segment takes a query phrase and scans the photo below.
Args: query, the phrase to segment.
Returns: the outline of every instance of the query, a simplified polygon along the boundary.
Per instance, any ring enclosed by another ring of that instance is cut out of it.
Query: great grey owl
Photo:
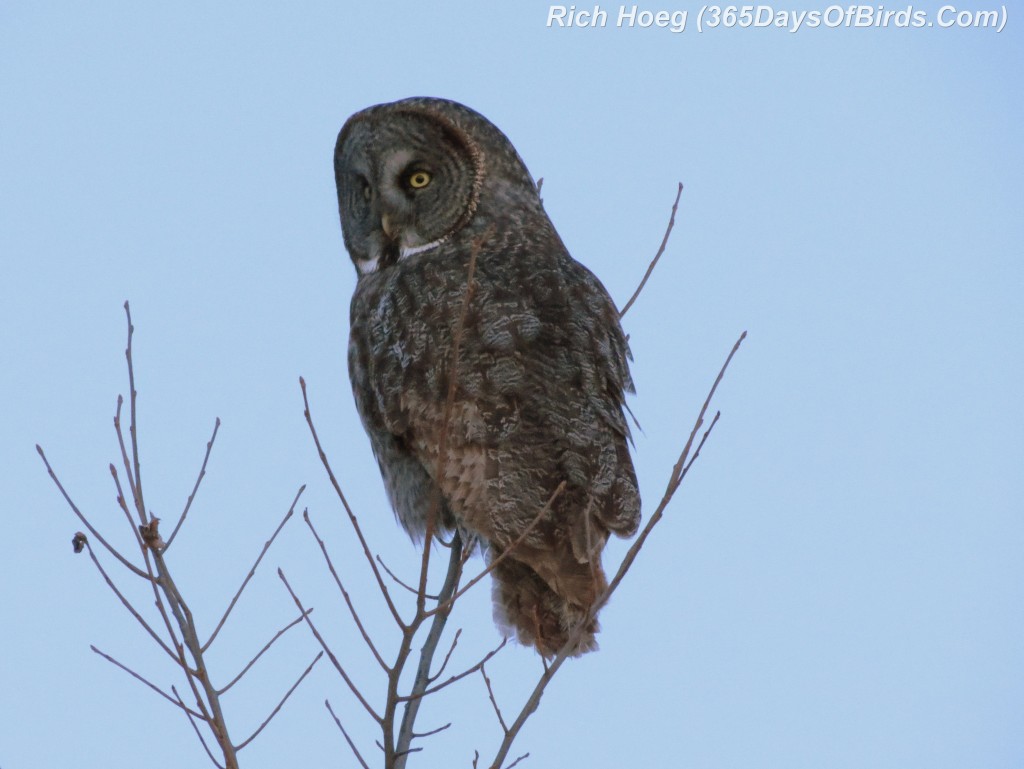
[[[412,98],[368,108],[352,116],[339,132],[334,159],[343,238],[358,275],[351,306],[348,366],[356,404],[398,520],[414,536],[423,537],[433,495],[438,530],[460,527],[480,541],[490,562],[512,547],[492,571],[495,620],[546,657],[558,652],[607,585],[600,558],[609,533],[631,536],[640,524],[640,499],[629,451],[623,392],[634,390],[627,363],[630,355],[615,305],[595,275],[571,258],[542,207],[537,186],[510,141],[486,118],[461,104],[437,98]],[[576,655],[595,648],[596,620],[591,619],[573,650]]]

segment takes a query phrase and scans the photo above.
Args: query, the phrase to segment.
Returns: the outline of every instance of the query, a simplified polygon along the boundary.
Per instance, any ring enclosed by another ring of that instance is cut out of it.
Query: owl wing
[[[503,252],[508,259],[480,262],[464,353],[460,357],[458,397],[451,425],[452,460],[444,464],[452,477],[446,487],[457,515],[501,552],[532,526],[494,578],[497,621],[517,627],[521,641],[559,645],[565,631],[575,624],[605,586],[599,555],[609,533],[634,534],[640,519],[640,500],[628,446],[629,432],[623,410],[625,392],[634,389],[628,370],[629,351],[614,304],[596,277],[562,251],[549,248],[555,259]],[[563,481],[565,486],[544,518],[534,521]],[[563,629],[557,633],[543,623],[549,619]],[[589,648],[596,624],[581,649]]]
[[[628,365],[631,356],[616,307],[602,284],[587,268],[565,255],[559,266],[567,295],[564,337],[559,336],[558,343],[567,345],[567,361],[571,387],[552,403],[559,420],[558,429],[564,429],[562,464],[572,485],[589,490],[588,509],[597,527],[624,536],[634,534],[640,522],[640,503],[635,475],[629,452],[630,433],[624,412],[626,392],[635,392]]]
[[[374,283],[362,281],[354,297],[349,360],[355,398],[395,509],[406,528],[422,528],[433,483],[437,482],[454,517],[482,536],[498,544],[513,542],[538,514],[562,480],[568,485],[553,507],[551,519],[535,529],[535,546],[552,549],[542,541],[572,541],[575,557],[582,560],[611,533],[632,534],[639,523],[639,496],[628,448],[629,430],[623,413],[624,393],[634,389],[628,370],[629,353],[614,304],[595,276],[563,252],[545,260],[504,253],[498,258],[479,259],[473,295],[461,334],[454,399],[448,404],[449,372],[455,359],[453,336],[462,314],[466,272],[455,268],[440,273],[427,259],[411,260]]]
[[[353,296],[350,314],[351,325],[348,352],[348,367],[356,406],[379,467],[390,502],[398,520],[414,539],[423,536],[431,505],[440,502],[438,521],[442,527],[452,528],[455,522],[445,499],[435,500],[436,485],[416,448],[414,429],[423,420],[420,411],[411,414],[402,396],[403,392],[424,394],[438,389],[426,373],[432,366],[433,347],[428,344],[430,326],[417,311],[425,292],[413,289],[396,269],[384,278],[373,276],[359,283]]]

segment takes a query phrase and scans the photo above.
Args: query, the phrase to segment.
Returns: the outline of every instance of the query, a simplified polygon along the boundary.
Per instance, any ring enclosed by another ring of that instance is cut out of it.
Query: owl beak
[[[384,213],[381,217],[381,225],[385,234],[389,239],[394,240],[398,230],[396,223],[389,213]]]
[[[383,213],[380,218],[381,229],[385,235],[381,244],[380,261],[381,266],[389,266],[394,264],[400,259],[400,250],[399,239],[400,227],[394,214],[388,213]]]

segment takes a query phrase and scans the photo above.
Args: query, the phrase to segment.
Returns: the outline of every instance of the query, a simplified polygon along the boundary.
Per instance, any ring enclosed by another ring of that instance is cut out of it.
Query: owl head
[[[345,244],[360,276],[379,272],[408,257],[428,251],[457,238],[472,236],[483,221],[493,223],[495,211],[507,216],[517,210],[542,211],[533,179],[506,136],[483,116],[456,102],[436,98],[416,97],[370,107],[349,117],[338,135],[334,159],[341,222]]]

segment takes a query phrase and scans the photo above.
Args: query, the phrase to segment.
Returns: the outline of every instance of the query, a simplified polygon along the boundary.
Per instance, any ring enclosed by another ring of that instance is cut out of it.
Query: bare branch
[[[140,515],[145,516],[145,508],[142,489],[137,422],[137,392],[135,387],[132,348],[132,343],[134,328],[131,319],[129,303],[126,299],[124,306],[128,327],[128,338],[125,352],[129,379],[130,424],[129,429],[132,447],[133,486]]]
[[[215,715],[208,708],[196,684],[196,677],[197,671],[193,671],[188,667],[185,655],[185,644],[176,642],[176,646],[180,660],[179,664],[182,669],[186,671],[186,680],[196,701],[196,706],[203,715],[203,719],[211,725],[211,730],[216,731],[216,727],[213,726],[215,719]]]
[[[666,247],[675,222],[675,218],[679,202],[683,188],[681,181],[678,185],[677,194],[671,210],[670,218],[662,241],[656,254],[650,263],[638,287],[619,313],[620,320],[625,315],[639,296],[645,286],[657,263],[660,259]]]
[[[486,673],[485,666],[481,664],[480,671],[486,686],[489,698],[500,725],[506,735],[509,730],[496,700],[490,680]]]
[[[215,424],[212,435],[206,446],[206,450],[197,479],[184,507],[179,519],[166,543],[166,547],[170,546],[184,522],[192,504],[199,487],[206,473],[206,468],[221,422],[218,416],[215,420]]]
[[[220,696],[228,691],[234,684],[238,682],[259,659],[283,634],[303,621],[304,617],[300,616],[278,631],[236,676],[226,685],[217,691]],[[306,613],[312,613],[313,609],[309,608]]]
[[[99,532],[95,529],[77,506],[72,500],[53,470],[41,446],[36,443],[36,449],[43,461],[48,473],[67,503],[75,514],[90,533],[94,537],[102,544],[107,551],[132,572],[143,578],[149,578],[144,571],[127,560],[123,555],[107,542]]]
[[[663,516],[664,512],[678,487],[678,482],[663,498],[640,534],[626,553],[616,573],[601,596],[596,600],[593,609],[588,613],[588,617],[594,616],[600,608],[605,605],[628,571],[652,531]],[[718,420],[717,413],[711,424],[699,444],[697,451],[686,467],[687,471],[699,453],[711,431]]]
[[[402,629],[406,627],[394,604],[375,562],[357,519],[349,504],[339,484],[323,449],[313,422],[304,379],[300,377],[299,381],[304,403],[304,415],[313,438],[321,461],[327,472],[332,485],[348,516],[350,522],[362,547],[365,556],[377,581],[378,586],[395,621]]]
[[[456,632],[450,647],[443,660],[442,664],[437,673],[427,679],[428,683],[432,683],[440,677],[447,666],[460,638],[462,631],[460,627]]]
[[[452,539],[447,573],[440,593],[439,606],[448,606],[445,610],[434,614],[428,634],[420,653],[420,657],[412,689],[412,695],[407,701],[402,720],[396,745],[396,757],[410,746],[413,736],[415,722],[423,694],[431,682],[430,668],[453,604],[447,599],[456,592],[462,571],[462,539],[457,529]],[[397,693],[397,681],[394,675],[389,690],[389,705],[392,713],[395,704],[403,700]],[[412,633],[407,633],[403,646],[404,651],[412,641]],[[417,620],[425,620],[426,615],[421,608],[417,613]],[[403,769],[405,762],[400,760],[397,765],[397,769]],[[400,674],[401,669],[397,663],[394,670]],[[400,657],[400,661],[404,665],[404,657]]]
[[[450,728],[453,723],[449,722],[439,727],[422,733],[413,733],[412,737],[415,739],[418,738],[422,738],[434,735]]]
[[[195,671],[189,664],[184,654],[184,646],[179,642],[165,603],[165,595],[169,601],[173,600],[173,592],[168,588],[168,584],[173,585],[168,575],[156,576],[151,558],[152,551],[145,547],[144,542],[141,549],[149,577],[154,598],[154,604],[163,622],[169,638],[175,649],[175,658],[179,665],[186,674],[193,692],[198,696],[192,677]],[[163,563],[161,558],[158,565]],[[161,580],[166,576],[166,580]]]
[[[414,595],[419,595],[418,590],[399,579],[395,574],[386,564],[381,557],[377,554],[376,559],[381,566],[394,582]],[[427,594],[426,598],[433,600],[438,600],[438,596]]]
[[[335,668],[366,711],[378,724],[382,723],[382,718],[373,709],[344,669],[333,652],[327,645],[325,641],[309,617],[309,612],[305,609],[284,575],[283,570],[279,568],[277,572],[296,605],[302,613],[304,620],[323,650],[328,656]]]
[[[209,679],[192,614],[177,588],[167,568],[162,555],[165,545],[159,537],[157,526],[159,519],[147,513],[143,498],[139,452],[137,408],[137,391],[135,387],[132,347],[133,332],[129,304],[124,304],[128,328],[128,338],[125,352],[129,379],[131,461],[129,458],[121,422],[121,411],[124,399],[119,396],[114,423],[122,458],[135,505],[143,547],[142,553],[157,608],[175,649],[175,658],[185,673],[187,682],[195,697],[197,706],[214,735],[224,755],[226,768],[237,769],[237,763],[217,693]],[[167,612],[168,607],[182,635],[182,643],[178,642]],[[185,655],[186,647],[196,666],[190,666]],[[200,694],[197,682],[203,687],[204,695]],[[121,504],[125,495],[120,494]],[[166,649],[164,642],[157,640]]]
[[[124,401],[123,396],[118,395],[114,421],[115,431],[117,435],[119,447],[126,476],[133,499],[133,503],[136,509],[141,511],[141,522],[146,523],[146,516],[144,507],[142,507],[133,475],[126,445],[124,439],[121,427],[121,412]]]
[[[113,463],[109,463],[108,467],[114,481],[117,494],[116,500],[120,508],[124,513],[130,530],[132,531],[140,551],[145,551],[145,544],[142,539],[138,525],[133,518],[131,513],[127,505],[126,500],[116,468]],[[152,575],[147,572],[147,576],[152,577]]]
[[[680,481],[684,479],[690,468],[699,456],[703,447],[715,426],[719,420],[721,415],[721,411],[716,411],[711,423],[706,430],[684,469],[681,474]]]
[[[192,710],[182,703],[180,697],[176,700],[154,684],[126,665],[100,650],[95,645],[90,645],[90,649],[97,654],[135,678],[158,694],[190,715],[200,719],[205,720],[203,716],[197,712]]]
[[[324,652],[320,651],[295,682],[260,726],[255,731],[251,736],[239,744],[235,747],[236,751],[240,751],[259,735],[259,734],[269,723],[272,719],[280,710],[291,695],[322,657]]]
[[[192,613],[173,580],[167,567],[160,549],[150,549],[159,575],[159,583],[166,597],[171,611],[182,635],[183,643],[177,647],[183,669],[188,670],[183,649],[187,648],[197,668],[186,677],[201,710],[206,713],[202,697],[198,692],[197,681],[202,687],[205,701],[209,708],[208,722],[220,748],[224,754],[227,769],[238,769],[236,751],[229,737],[227,723],[222,710],[218,693],[210,680]],[[158,596],[158,606],[163,614],[162,605]]]
[[[424,689],[420,694],[412,694],[408,696],[398,697],[399,701],[407,701],[428,696],[447,687],[479,670],[484,664],[495,656],[508,643],[508,638],[503,638],[500,644],[492,650],[487,653],[482,659],[471,667],[458,674],[452,676],[440,684]]]
[[[673,468],[665,494],[673,493],[681,481],[683,471],[690,448],[698,431],[703,424],[703,420],[712,399],[732,359],[745,339],[747,332],[743,331],[731,350],[719,372],[703,404],[696,421],[677,463]]]
[[[194,672],[188,663],[166,610],[161,589],[161,582],[154,570],[151,558],[151,552],[143,533],[149,528],[158,526],[159,519],[148,520],[145,510],[139,507],[139,500],[135,492],[127,457],[120,419],[120,413],[123,403],[123,398],[119,396],[114,421],[115,430],[129,482],[133,490],[133,501],[137,508],[138,520],[142,523],[136,524],[127,506],[125,497],[117,471],[112,462],[109,467],[118,494],[117,502],[124,513],[141,552],[146,571],[145,575],[149,582],[154,596],[154,603],[163,622],[169,638],[176,651],[173,656],[188,677]],[[190,687],[195,691],[195,687],[189,677]]]
[[[255,562],[243,581],[208,640],[201,647],[201,651],[205,652],[211,645],[217,636],[240,597],[245,588],[254,575],[258,566],[280,532],[294,513],[294,509],[305,488],[305,483],[299,489],[284,517],[272,535],[265,543]]]
[[[124,306],[128,327],[128,337],[125,353],[128,368],[130,416],[127,441],[120,417],[126,399],[119,395],[114,420],[115,431],[133,504],[129,506],[118,470],[112,463],[109,467],[117,492],[117,502],[132,530],[144,562],[137,567],[105,540],[73,502],[56,475],[41,447],[36,447],[48,472],[69,505],[91,535],[132,573],[147,580],[153,591],[155,606],[164,624],[168,640],[163,640],[119,589],[98,558],[85,533],[77,532],[72,542],[75,553],[88,548],[90,558],[110,589],[141,626],[181,669],[195,700],[195,707],[186,705],[175,687],[171,687],[172,696],[127,666],[94,647],[93,651],[123,670],[183,710],[214,766],[222,766],[214,757],[199,725],[203,723],[209,728],[223,753],[225,769],[238,769],[235,746],[231,743],[219,696],[236,683],[286,631],[303,621],[309,622],[309,611],[302,610],[301,616],[280,630],[223,690],[213,687],[203,654],[219,633],[270,547],[290,517],[304,488],[300,488],[286,515],[263,548],[205,645],[198,640],[195,618],[173,579],[164,558],[165,551],[183,525],[203,479],[220,424],[218,419],[207,445],[200,471],[172,535],[166,544],[159,534],[160,519],[145,507],[142,489],[137,405],[132,344],[134,329],[127,301]],[[324,652],[320,652],[284,695],[265,720],[241,746],[247,745],[266,728],[301,682],[307,677]]]
[[[171,688],[177,698],[177,702],[186,712],[187,717],[208,756],[213,764],[220,769],[225,769],[214,757],[207,743],[194,719],[192,714],[188,711],[175,687]]]
[[[517,765],[522,761],[529,757],[530,754],[528,752],[521,755],[515,759],[512,763],[508,765],[505,769],[511,769]]]
[[[329,700],[325,700],[325,705],[340,730],[353,753],[363,769],[369,769],[368,765],[359,752],[351,738],[343,726],[331,707]]]
[[[135,619],[157,643],[175,662],[179,662],[178,657],[158,635],[117,587],[111,578],[104,569],[87,540],[85,546],[94,564],[111,590]],[[187,665],[183,668],[188,669]]]
[[[390,673],[390,669],[381,656],[364,626],[356,610],[349,594],[339,577],[323,540],[319,535],[312,522],[307,509],[303,515],[304,520],[312,533],[327,563],[329,570],[364,641],[371,651],[374,657],[380,666],[386,673]]]
[[[495,708],[495,715],[498,716],[498,722],[502,727],[502,731],[508,734],[509,730],[508,724],[505,723],[505,719],[502,715],[502,709],[498,707],[498,701],[495,697],[495,690],[490,685],[490,680],[487,676],[487,672],[485,667],[480,665],[480,675],[483,676],[483,682],[487,689],[487,696],[490,700],[490,707]]]

